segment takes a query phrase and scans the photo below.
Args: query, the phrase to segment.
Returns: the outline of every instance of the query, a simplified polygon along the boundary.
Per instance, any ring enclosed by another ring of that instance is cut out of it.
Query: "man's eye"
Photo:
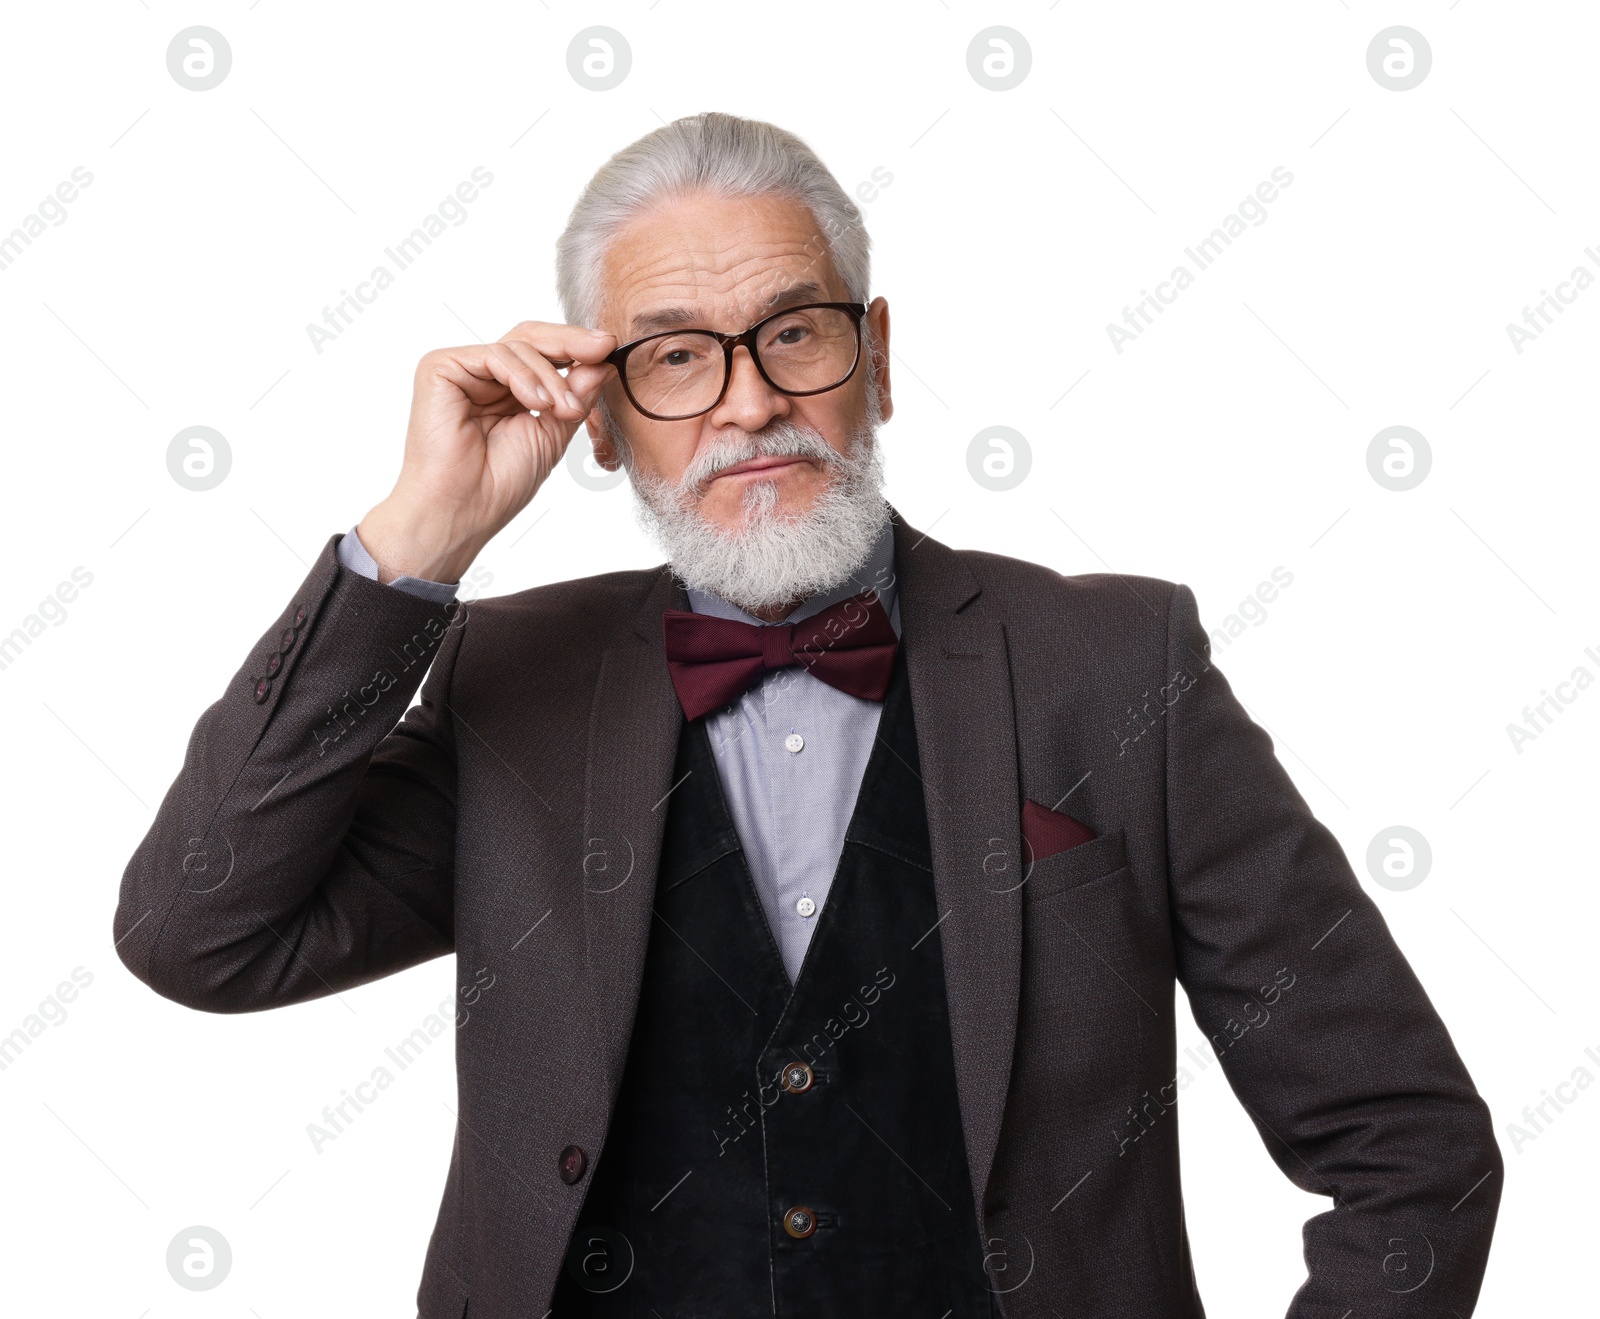
[[[705,350],[698,344],[680,342],[678,345],[662,344],[654,352],[651,359],[652,366],[681,369],[696,366],[707,356]]]
[[[804,326],[790,326],[780,331],[776,338],[779,343],[791,346],[801,341],[807,332]]]

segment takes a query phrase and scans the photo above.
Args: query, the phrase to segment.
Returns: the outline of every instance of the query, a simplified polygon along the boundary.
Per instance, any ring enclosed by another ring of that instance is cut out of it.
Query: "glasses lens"
[[[771,380],[782,390],[803,393],[828,389],[843,382],[854,369],[858,347],[856,319],[849,313],[827,308],[803,308],[781,314],[762,327],[758,339],[759,358]]]
[[[689,330],[660,336],[641,343],[625,359],[626,382],[635,403],[646,412],[664,419],[688,418],[704,412],[714,406],[725,384],[726,355],[718,339],[705,331]],[[757,338],[757,354],[771,381],[781,390],[801,394],[826,390],[841,384],[854,370],[859,348],[856,318],[849,313],[827,308],[802,308],[780,314],[763,326]]]
[[[711,335],[691,330],[650,339],[633,350],[626,359],[627,384],[636,403],[647,412],[666,418],[689,417],[711,408],[723,387],[725,362],[722,346]]]

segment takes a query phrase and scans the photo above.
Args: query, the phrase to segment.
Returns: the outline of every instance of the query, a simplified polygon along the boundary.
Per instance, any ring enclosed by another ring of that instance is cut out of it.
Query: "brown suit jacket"
[[[1289,1306],[1295,1319],[1471,1314],[1488,1252],[1503,1171],[1487,1111],[1433,1008],[1331,833],[1318,822],[1214,665],[1190,588],[1149,577],[1060,574],[995,554],[953,550],[895,518],[896,572],[931,840],[961,1117],[992,1283],[1006,1315],[1199,1316],[1180,1201],[1174,987],[1179,983],[1272,1156],[1294,1184],[1332,1199],[1304,1228],[1308,1279]],[[625,1060],[647,938],[666,797],[682,720],[663,660],[661,611],[687,603],[667,568],[599,575],[445,609],[340,568],[332,537],[300,588],[193,731],[183,768],[125,874],[113,927],[124,964],[160,994],[203,1011],[249,1012],[329,995],[454,950],[470,1014],[457,1031],[458,1133],[418,1296],[422,1319],[544,1314],[589,1177],[564,1183],[558,1157],[572,1144],[598,1159]],[[1018,825],[1025,799],[1071,812],[1099,837],[1029,864]]]

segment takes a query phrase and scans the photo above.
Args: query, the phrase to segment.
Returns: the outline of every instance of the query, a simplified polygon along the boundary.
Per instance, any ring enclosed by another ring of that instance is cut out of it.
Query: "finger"
[[[559,368],[576,363],[599,363],[619,345],[614,335],[584,327],[528,321],[520,323],[501,338],[501,342],[517,341],[527,344]]]
[[[503,401],[507,391],[525,410],[536,411],[549,406],[549,396],[543,391],[539,377],[507,344],[477,345],[454,352],[452,360],[459,369],[459,377],[455,381],[473,402],[487,406]],[[492,388],[495,383],[501,387],[497,392]]]
[[[543,399],[540,411],[560,415],[563,405],[569,413],[572,405],[567,405],[567,399],[571,392],[566,378],[545,358],[530,345],[519,340],[501,340],[501,347],[514,355],[532,371],[540,383],[539,393]]]
[[[605,384],[617,376],[616,367],[605,363],[598,365],[575,364],[567,373],[565,379],[568,388],[578,397],[586,412],[595,406]]]
[[[456,389],[475,406],[486,407],[506,399],[509,393],[505,385],[482,366],[481,359],[486,349],[486,345],[463,345],[455,347],[436,349],[424,354],[418,363],[415,373],[415,388],[420,392],[442,382]]]
[[[526,361],[538,374],[552,400],[547,410],[552,417],[563,422],[575,423],[581,420],[593,405],[593,400],[584,396],[589,392],[581,377],[575,384],[571,371],[564,376],[546,359],[531,347],[518,341],[510,341],[502,346]],[[575,366],[574,371],[603,375],[613,369],[608,366]]]

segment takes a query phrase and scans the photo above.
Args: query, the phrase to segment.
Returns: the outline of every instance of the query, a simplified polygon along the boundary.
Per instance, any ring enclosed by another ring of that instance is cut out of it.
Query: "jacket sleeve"
[[[254,1011],[334,994],[453,950],[453,859],[455,828],[455,746],[449,706],[450,681],[467,623],[464,603],[430,601],[380,584],[340,566],[333,536],[295,595],[192,731],[181,771],[125,871],[113,924],[118,956],[134,975],[167,998],[212,1013]],[[406,711],[426,671],[421,705]]]
[[[1332,833],[1316,820],[1274,754],[1270,736],[1250,719],[1211,660],[1192,590],[1178,584],[1168,606],[1166,729],[1167,849],[1178,971],[1199,1027],[1211,1038],[1230,1084],[1279,1167],[1300,1189],[1331,1197],[1332,1207],[1309,1220],[1302,1231],[1308,1276],[1289,1307],[1290,1319],[1470,1316],[1486,1264],[1504,1173],[1490,1118],[1443,1024]]]

